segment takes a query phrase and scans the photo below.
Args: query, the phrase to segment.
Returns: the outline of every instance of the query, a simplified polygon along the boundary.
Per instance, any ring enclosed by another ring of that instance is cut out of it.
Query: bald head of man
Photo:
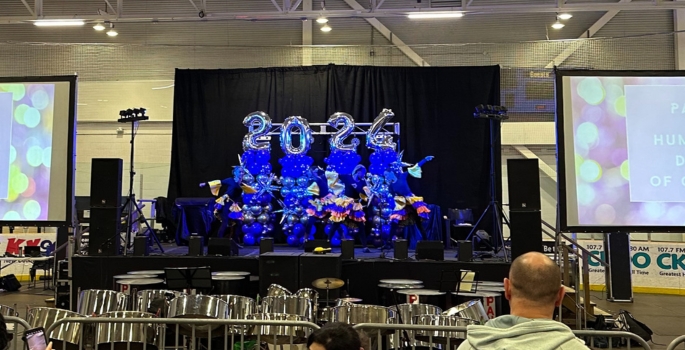
[[[512,315],[530,318],[552,318],[555,307],[559,306],[563,300],[564,290],[561,284],[560,268],[552,260],[543,254],[536,252],[530,252],[516,258],[510,267],[509,278],[504,279],[505,291],[505,296],[510,302]]]

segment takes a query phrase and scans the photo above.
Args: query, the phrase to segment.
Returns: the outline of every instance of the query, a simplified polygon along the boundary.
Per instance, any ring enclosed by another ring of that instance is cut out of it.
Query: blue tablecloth
[[[177,225],[176,235],[175,236],[177,245],[187,245],[190,235],[195,233],[199,236],[207,237],[210,231],[212,222],[214,219],[213,210],[213,206],[215,202],[215,198],[177,198],[172,209],[172,216]]]

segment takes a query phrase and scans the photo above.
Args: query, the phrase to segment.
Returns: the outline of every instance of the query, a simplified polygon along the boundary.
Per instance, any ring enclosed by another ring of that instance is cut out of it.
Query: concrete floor
[[[635,294],[633,303],[614,303],[606,301],[606,293],[592,292],[592,300],[601,308],[613,314],[622,309],[628,310],[638,320],[644,323],[654,331],[652,349],[664,349],[675,337],[685,334],[685,296],[642,294]],[[36,289],[25,289],[24,286],[20,292],[6,293],[0,293],[0,304],[16,306],[20,313],[21,317],[25,317],[27,306],[46,306],[45,299],[53,297],[52,290],[44,291],[40,284]],[[685,345],[681,345],[677,349],[685,349]]]

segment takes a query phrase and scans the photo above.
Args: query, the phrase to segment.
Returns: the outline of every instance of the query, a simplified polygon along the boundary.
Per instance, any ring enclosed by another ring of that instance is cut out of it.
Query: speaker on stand
[[[123,160],[116,158],[94,158],[91,164],[90,205],[90,222],[89,233],[88,254],[92,256],[99,255],[117,255],[121,254],[121,200],[123,164]]]
[[[540,192],[539,169],[538,159],[507,159],[510,218],[511,260],[530,251],[543,252],[542,241],[542,225]]]

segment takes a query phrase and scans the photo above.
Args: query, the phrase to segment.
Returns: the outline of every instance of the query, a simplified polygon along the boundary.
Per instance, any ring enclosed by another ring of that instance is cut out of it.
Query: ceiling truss
[[[271,0],[274,6],[274,11],[214,12],[207,8],[205,0],[176,0],[190,2],[188,14],[168,14],[162,10],[158,13],[149,13],[123,12],[123,6],[124,0],[105,0],[106,8],[95,15],[78,15],[79,19],[96,21],[138,22],[213,20],[294,20],[315,19],[323,15],[332,18],[370,18],[399,17],[418,12],[444,12],[457,11],[469,14],[512,13],[547,13],[570,12],[670,10],[685,9],[685,3],[680,1],[610,2],[599,1],[588,3],[567,4],[562,1],[556,3],[540,4],[500,5],[479,5],[477,0],[461,0],[461,6],[450,7],[390,8],[383,7],[385,0],[370,0],[368,6],[346,10],[309,10],[299,9],[303,0]],[[24,23],[38,19],[71,19],[77,16],[56,16],[43,12],[43,0],[34,0],[34,7],[30,6],[28,0],[20,0],[29,12],[24,16],[0,16],[0,24]]]

